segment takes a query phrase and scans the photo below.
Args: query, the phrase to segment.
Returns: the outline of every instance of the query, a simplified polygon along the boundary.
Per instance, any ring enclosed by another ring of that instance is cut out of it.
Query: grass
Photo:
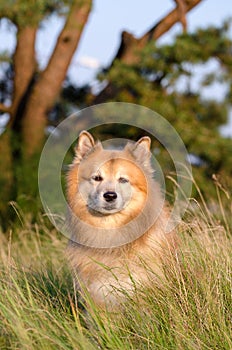
[[[0,233],[0,349],[84,349],[123,349],[192,350],[232,349],[232,236],[230,227],[231,207],[228,212],[219,210],[213,215],[203,204],[203,209],[198,205],[194,210],[195,214],[189,214],[185,222],[179,227],[180,249],[178,259],[166,267],[167,280],[162,282],[162,287],[155,286],[137,291],[133,299],[128,298],[119,314],[102,313],[92,304],[92,310],[87,314],[77,299],[69,269],[66,264],[64,254],[66,239],[49,226],[42,217],[36,224],[29,224],[30,220],[21,217],[21,224],[7,233]],[[222,208],[221,200],[217,208]]]

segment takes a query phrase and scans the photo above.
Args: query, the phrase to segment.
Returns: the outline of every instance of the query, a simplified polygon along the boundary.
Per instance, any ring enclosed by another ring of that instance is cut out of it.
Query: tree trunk
[[[27,104],[22,123],[22,130],[24,151],[26,156],[30,156],[41,148],[44,137],[44,130],[47,123],[47,115],[53,106],[61,88],[63,82],[66,76],[71,60],[79,42],[85,23],[86,24],[91,8],[92,2],[91,0],[81,1],[75,1],[71,9],[65,25],[59,36],[54,50],[46,69],[42,72],[34,86]]]
[[[1,213],[0,219],[2,226],[5,227],[7,214],[9,208],[7,202],[13,197],[14,187],[13,185],[14,181],[13,166],[13,162],[11,148],[11,135],[10,130],[6,130],[0,137],[0,154],[1,152],[0,161],[0,194],[1,192],[0,201],[0,215]]]
[[[11,115],[10,126],[16,129],[19,129],[22,116],[24,111],[25,105],[30,88],[35,72],[36,68],[35,51],[35,43],[37,28],[35,27],[19,27],[17,34],[17,44],[15,52],[13,57],[14,67],[14,79],[13,96],[10,114]]]
[[[0,211],[4,219],[8,210],[5,202],[17,198],[17,189],[20,193],[24,193],[34,198],[36,180],[34,182],[32,178],[29,184],[24,180],[28,178],[28,171],[34,171],[36,164],[36,157],[31,157],[40,150],[44,139],[44,130],[47,123],[47,114],[53,106],[58,95],[65,77],[73,55],[79,42],[84,27],[91,9],[92,0],[74,0],[63,29],[60,34],[53,53],[45,70],[36,76],[35,42],[37,27],[23,26],[18,26],[17,39],[17,44],[13,58],[14,62],[14,75],[12,105],[8,107],[0,103],[0,112],[9,113],[10,119],[5,131],[0,138],[0,151],[2,155],[0,158],[0,168],[1,202]],[[31,167],[29,170],[27,164]]]
[[[15,141],[15,136],[13,131],[15,130],[19,131],[21,119],[28,90],[32,79],[34,75],[36,65],[34,48],[36,32],[36,28],[30,27],[18,28],[17,37],[17,43],[13,59],[14,65],[14,79],[12,103],[9,107],[2,104],[0,106],[0,110],[5,113],[8,113],[10,117],[9,121],[4,132],[0,138],[0,150],[1,154],[0,161],[0,169],[1,201],[0,210],[3,221],[2,223],[4,227],[4,218],[8,215],[9,207],[7,204],[8,201],[13,199],[16,191],[16,178],[15,174],[16,164],[16,160],[14,162],[15,146],[19,141]]]

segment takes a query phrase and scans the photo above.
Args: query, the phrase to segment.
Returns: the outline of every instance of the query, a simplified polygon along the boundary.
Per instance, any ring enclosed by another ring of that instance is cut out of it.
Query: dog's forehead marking
[[[116,160],[115,158],[113,158],[103,161],[103,163],[99,165],[99,172],[103,174],[108,177],[114,177],[117,171],[117,167]]]
[[[122,156],[121,154],[117,155],[117,157],[108,160],[104,162],[104,164],[98,170],[103,173],[101,174],[112,178],[123,176],[127,176],[131,177],[141,172],[141,170],[134,162],[127,158]]]
[[[129,176],[133,176],[139,171],[140,167],[135,163],[133,159],[130,155],[125,149],[121,150],[105,150],[105,149],[100,152],[96,151],[89,155],[83,163],[81,169],[82,167],[82,172],[89,173],[98,173],[105,177],[109,177],[113,178],[119,176],[128,174]]]

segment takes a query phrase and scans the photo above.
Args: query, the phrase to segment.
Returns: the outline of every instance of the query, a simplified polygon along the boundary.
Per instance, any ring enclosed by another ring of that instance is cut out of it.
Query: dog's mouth
[[[102,209],[107,212],[110,212],[119,211],[123,208],[117,208],[114,206],[105,206],[107,207],[103,207]]]
[[[100,215],[98,214],[104,215],[108,215],[119,212],[124,208],[117,208],[116,206],[110,205],[111,206],[97,207],[89,207],[88,205],[88,208],[91,213],[96,215],[96,214]]]

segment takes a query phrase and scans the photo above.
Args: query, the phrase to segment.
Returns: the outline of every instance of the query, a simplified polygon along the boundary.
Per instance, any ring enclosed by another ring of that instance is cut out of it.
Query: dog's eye
[[[118,179],[119,183],[125,183],[129,182],[129,180],[123,177],[121,177]]]
[[[100,175],[96,175],[92,177],[93,180],[97,182],[101,182],[103,179]]]

